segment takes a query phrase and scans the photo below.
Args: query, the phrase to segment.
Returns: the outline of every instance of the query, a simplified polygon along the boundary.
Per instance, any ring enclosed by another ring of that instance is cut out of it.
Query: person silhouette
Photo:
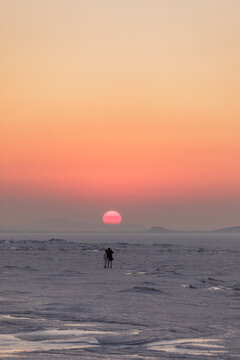
[[[103,259],[104,257],[104,268],[106,268],[107,267],[108,257],[107,249],[105,249]]]
[[[108,267],[112,268],[113,255],[114,251],[109,247],[107,250],[107,267],[110,268]]]

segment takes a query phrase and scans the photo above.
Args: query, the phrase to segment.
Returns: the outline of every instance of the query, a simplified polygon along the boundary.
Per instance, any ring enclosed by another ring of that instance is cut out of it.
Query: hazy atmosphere
[[[155,225],[176,229],[209,229],[240,225],[240,104],[239,100],[240,86],[239,64],[240,60],[240,24],[239,20],[240,4],[239,0],[210,0],[206,1],[174,0],[80,0],[40,0],[0,0],[1,49],[0,72],[0,169],[0,228],[22,227],[38,220],[60,219],[89,225],[89,230],[102,223],[102,214],[111,209],[121,212],[123,224],[133,229],[145,229]]]

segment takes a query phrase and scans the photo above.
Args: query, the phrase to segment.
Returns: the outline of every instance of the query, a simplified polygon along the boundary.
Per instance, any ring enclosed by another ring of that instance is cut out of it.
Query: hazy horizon
[[[4,227],[0,227],[0,232],[23,232],[27,233],[36,232],[51,233],[53,232],[58,233],[62,233],[95,232],[127,232],[134,233],[150,231],[152,229],[156,228],[155,231],[158,228],[161,234],[161,228],[164,234],[164,231],[183,232],[208,232],[229,229],[240,229],[240,225],[230,226],[232,225],[221,227],[213,228],[197,229],[199,228],[191,229],[184,229],[169,227],[164,226],[164,224],[154,224],[147,226],[128,223],[123,222],[117,225],[110,225],[102,223],[79,222],[61,218],[55,218],[49,219],[43,218],[32,222],[21,224],[12,224],[8,226]]]

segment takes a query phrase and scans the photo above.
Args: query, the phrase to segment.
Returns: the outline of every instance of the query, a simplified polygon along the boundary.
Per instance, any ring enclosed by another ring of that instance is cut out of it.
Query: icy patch
[[[6,334],[0,335],[0,356],[5,357],[9,356],[15,353],[31,352],[40,351],[58,350],[71,349],[80,349],[84,348],[95,347],[98,345],[98,341],[94,337],[90,336],[93,332],[88,332],[84,333],[83,331],[78,332],[74,331],[74,333],[70,332],[69,331],[67,339],[66,337],[66,332],[63,333],[49,330],[49,331],[39,333],[35,333],[35,335],[29,334],[24,334],[25,339],[19,334]],[[47,336],[51,335],[51,338],[48,338]]]
[[[141,331],[136,329],[120,331],[113,331],[85,329],[77,329],[76,327],[90,326],[90,324],[81,323],[79,324],[66,324],[71,328],[67,329],[61,329],[55,328],[38,331],[20,333],[10,334],[4,334],[0,335],[0,358],[12,356],[16,353],[22,353],[27,352],[61,350],[80,349],[101,346],[95,336],[121,336],[123,333],[129,336],[137,336]]]
[[[81,322],[83,323],[79,323],[75,322],[77,323],[65,323],[64,325],[68,327],[89,327],[96,326],[99,324],[93,323],[87,323]]]
[[[132,275],[132,272],[130,271],[126,271],[125,274],[128,275]]]
[[[50,338],[54,338],[56,340],[62,338],[71,337],[76,337],[88,335],[119,335],[120,333],[116,331],[93,330],[77,329],[60,329],[54,328],[56,329],[51,329],[40,331],[36,331],[31,334],[33,335],[28,335],[28,339],[38,339],[38,337]]]
[[[15,320],[31,320],[31,318],[27,317],[16,316],[8,315],[0,315],[0,319]]]
[[[216,356],[221,353],[226,353],[226,351],[222,350],[225,347],[216,343],[221,341],[218,339],[210,339],[198,338],[196,339],[183,339],[173,340],[159,341],[153,342],[148,345],[148,349],[152,350],[168,352],[169,353],[185,354],[194,355],[212,356]]]
[[[213,287],[208,288],[209,290],[220,291],[218,290],[223,290],[223,288],[221,287],[215,286],[211,286]]]
[[[135,355],[124,355],[124,357],[122,358],[127,359],[131,359],[138,360],[136,359],[151,360],[156,360],[155,356],[154,358],[152,357],[147,356]]]

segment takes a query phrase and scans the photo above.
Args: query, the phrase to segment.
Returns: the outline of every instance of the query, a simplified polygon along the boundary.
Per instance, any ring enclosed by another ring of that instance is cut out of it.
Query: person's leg
[[[112,261],[108,261],[110,262],[110,268],[112,268]]]
[[[104,268],[106,268],[107,264],[107,260],[105,258],[104,260]]]

